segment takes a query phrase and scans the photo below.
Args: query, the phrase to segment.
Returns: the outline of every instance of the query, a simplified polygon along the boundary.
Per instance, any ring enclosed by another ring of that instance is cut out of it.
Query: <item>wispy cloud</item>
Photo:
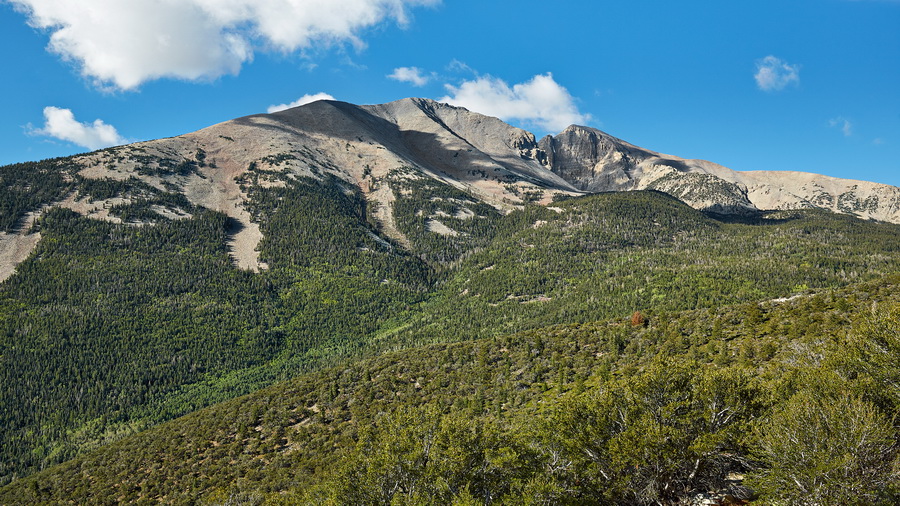
[[[320,100],[335,100],[335,98],[329,94],[322,92],[312,94],[306,94],[294,101],[286,104],[271,105],[266,109],[269,114],[277,112],[296,107]]]
[[[794,64],[790,64],[774,56],[770,55],[756,61],[756,66],[757,70],[754,76],[757,84],[758,88],[764,91],[778,91],[783,89],[790,85],[798,85],[800,80],[800,65]]]
[[[48,106],[44,108],[43,112],[45,119],[45,124],[43,128],[30,130],[31,134],[51,137],[78,145],[93,150],[129,142],[117,132],[116,128],[99,119],[90,124],[78,122],[75,118],[74,113],[69,109]]]
[[[133,89],[148,81],[161,78],[207,80],[230,74],[237,74],[244,63],[252,60],[255,50],[291,52],[311,47],[348,43],[360,47],[365,46],[359,34],[367,28],[389,20],[404,24],[408,22],[407,9],[412,6],[436,4],[440,0],[189,0],[169,1],[147,0],[80,0],[76,2],[53,0],[7,0],[28,17],[30,26],[51,31],[49,49],[79,66],[83,75],[94,80],[98,86],[124,90]]]
[[[534,76],[531,80],[511,86],[503,80],[487,75],[463,82],[459,86],[445,85],[450,94],[438,100],[484,114],[495,116],[504,120],[518,120],[537,127],[546,132],[558,131],[572,124],[585,124],[592,120],[591,116],[580,112],[568,90],[556,82],[551,73]]]
[[[447,66],[447,70],[454,72],[470,73],[471,74],[477,75],[477,73],[474,69],[464,62],[457,59],[453,59]]]
[[[853,135],[853,125],[851,121],[845,118],[841,117],[837,117],[829,120],[829,126],[835,128],[839,128],[845,137],[849,137]]]
[[[394,70],[393,73],[386,76],[391,79],[412,84],[414,86],[420,87],[426,85],[432,76],[424,75],[420,69],[416,67],[399,67]]]

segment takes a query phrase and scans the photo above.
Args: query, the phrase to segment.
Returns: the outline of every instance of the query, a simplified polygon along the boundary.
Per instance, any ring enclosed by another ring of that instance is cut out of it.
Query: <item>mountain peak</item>
[[[103,150],[70,159],[82,178],[124,181],[133,178],[162,191],[179,193],[193,205],[222,212],[241,225],[232,242],[232,255],[240,266],[251,269],[266,268],[259,262],[256,247],[262,235],[247,206],[249,183],[278,186],[299,178],[335,179],[347,189],[357,188],[372,205],[385,234],[403,244],[406,239],[394,223],[393,204],[399,196],[385,181],[399,169],[467,193],[471,198],[505,212],[531,202],[547,205],[558,196],[610,191],[657,190],[669,194],[698,209],[730,214],[786,209],[817,208],[900,224],[900,189],[888,185],[832,178],[809,173],[760,171],[740,172],[706,161],[680,158],[641,148],[592,127],[571,125],[556,135],[536,140],[533,134],[496,118],[425,98],[408,98],[383,104],[359,105],[326,99],[276,113],[242,117],[181,136]],[[0,254],[0,277],[6,277],[36,246],[38,239],[24,232],[3,236]],[[49,205],[63,206],[99,219],[113,219],[100,210],[114,202],[85,203],[75,193]]]

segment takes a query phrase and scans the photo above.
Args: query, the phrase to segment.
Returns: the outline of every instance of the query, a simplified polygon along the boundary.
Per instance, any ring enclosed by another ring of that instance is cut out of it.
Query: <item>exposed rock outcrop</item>
[[[842,179],[802,172],[755,171],[738,172],[708,161],[687,159],[659,153],[638,147],[592,128],[571,126],[558,135],[544,137],[538,145],[546,154],[551,170],[580,190],[588,192],[654,189],[668,193],[699,209],[725,213],[743,213],[761,210],[820,208],[835,212],[851,214],[864,218],[900,223],[900,188],[882,184]]]

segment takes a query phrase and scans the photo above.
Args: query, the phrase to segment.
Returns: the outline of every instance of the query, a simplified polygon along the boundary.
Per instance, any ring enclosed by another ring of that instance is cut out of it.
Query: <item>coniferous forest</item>
[[[257,273],[235,268],[227,246],[238,224],[223,214],[193,205],[173,187],[170,192],[137,181],[85,180],[66,159],[0,167],[2,230],[19,231],[29,213],[41,212],[30,228],[42,236],[37,248],[0,287],[0,493],[0,503],[411,504],[676,504],[699,497],[778,504],[893,504],[900,500],[900,295],[900,226],[814,210],[776,211],[741,217],[704,214],[659,191],[608,193],[559,200],[545,207],[530,203],[505,215],[458,189],[400,168],[372,183],[394,189],[393,217],[407,244],[388,238],[363,194],[332,177],[286,178],[277,186],[245,181],[250,212],[263,233],[259,258],[269,267]],[[128,197],[108,210],[120,223],[95,220],[62,208],[45,208],[73,192],[97,200]],[[428,222],[436,214],[458,234],[436,234]]]

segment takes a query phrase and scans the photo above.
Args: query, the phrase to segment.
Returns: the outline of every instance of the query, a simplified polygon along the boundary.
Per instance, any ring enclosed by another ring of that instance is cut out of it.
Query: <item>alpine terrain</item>
[[[278,113],[239,118],[182,136],[107,149],[67,160],[68,172],[89,180],[139,181],[155,189],[183,196],[191,204],[223,213],[241,225],[229,244],[236,265],[253,271],[261,268],[256,245],[262,237],[247,205],[250,182],[265,187],[284,185],[283,179],[335,177],[335,183],[356,187],[375,210],[372,214],[388,236],[402,243],[408,239],[397,229],[392,204],[398,196],[390,184],[378,184],[402,169],[468,193],[472,198],[504,213],[529,201],[547,205],[556,197],[625,190],[657,190],[671,195],[697,209],[728,214],[745,214],[759,211],[797,209],[821,209],[900,224],[900,189],[887,185],[834,178],[807,173],[761,171],[737,172],[704,160],[687,160],[642,149],[595,129],[573,125],[558,135],[537,140],[532,134],[493,118],[429,100],[412,98],[381,105],[361,106],[332,101],[320,101]],[[37,243],[28,226],[40,210],[31,209],[23,224],[12,208],[8,220],[16,219],[18,234],[9,226],[1,239],[0,279],[6,279]],[[117,222],[122,220],[108,213],[111,206],[128,204],[133,200],[118,195],[99,200],[84,192],[72,191],[45,205],[63,207],[89,217]],[[184,209],[171,205],[154,207],[155,215],[172,217],[185,216]],[[436,216],[426,222],[432,231],[445,234],[456,233]]]

